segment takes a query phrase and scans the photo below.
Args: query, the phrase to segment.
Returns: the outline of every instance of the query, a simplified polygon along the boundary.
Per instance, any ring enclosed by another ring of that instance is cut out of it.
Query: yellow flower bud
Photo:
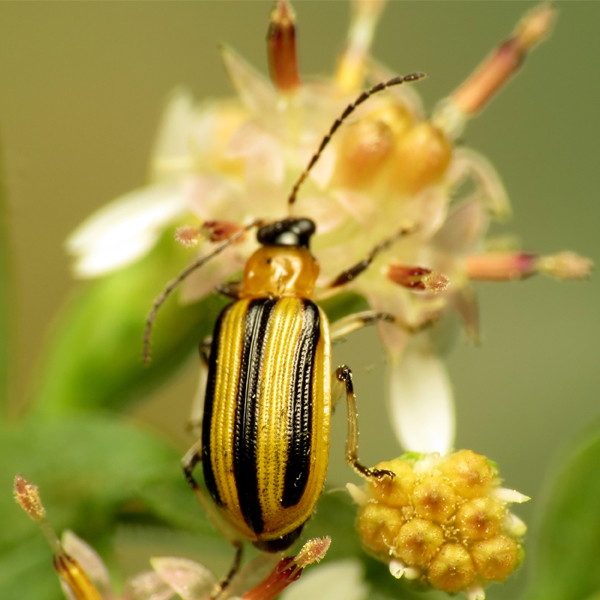
[[[393,164],[392,185],[397,191],[407,195],[415,194],[427,187],[440,181],[448,166],[451,158],[452,146],[441,131],[429,122],[421,122],[405,133],[399,141],[397,146]]]
[[[385,461],[378,464],[375,468],[379,470],[387,470],[393,472],[396,476],[392,478],[387,477],[379,479],[374,479],[369,482],[369,490],[372,496],[376,501],[392,506],[401,507],[407,505],[415,484],[416,477],[410,465],[405,461],[398,459],[390,461]]]
[[[461,506],[456,515],[456,524],[460,531],[461,537],[468,541],[480,540],[495,535],[498,531],[506,513],[506,509],[496,501],[484,497],[473,499]]]
[[[425,519],[413,519],[401,527],[396,543],[395,554],[409,565],[426,566],[436,554],[444,542],[444,534],[441,527]]]
[[[393,151],[395,141],[391,128],[381,120],[364,118],[348,126],[339,146],[337,168],[337,180],[341,186],[357,189],[362,189],[372,186],[381,172],[382,167],[386,164]]]
[[[388,102],[379,108],[369,113],[368,118],[378,121],[387,125],[392,132],[397,143],[408,130],[413,127],[414,121],[413,117],[406,107],[394,102]]]
[[[443,478],[439,476],[432,476],[424,479],[422,483],[414,488],[413,495],[413,500],[416,513],[420,516],[440,523],[446,520],[455,512],[456,504],[456,496],[451,486],[444,482]]]
[[[373,502],[369,502],[363,508],[358,517],[357,528],[361,539],[364,545],[370,550],[376,554],[386,556],[390,555],[390,549],[394,547],[398,534],[404,522],[401,512],[397,509]]]
[[[515,541],[508,537],[503,535],[498,535],[489,539],[483,540],[474,544],[471,550],[471,555],[478,573],[486,579],[494,581],[504,581],[517,565],[519,556],[519,546]]]
[[[452,485],[457,493],[466,498],[471,498],[485,495],[492,484],[495,473],[485,457],[468,450],[462,450],[450,456],[440,467],[442,472],[452,483]]]
[[[472,559],[468,552],[462,545],[453,543],[445,544],[431,564],[428,573],[428,579],[436,588],[449,593],[455,593],[465,589],[473,580],[476,574]]]

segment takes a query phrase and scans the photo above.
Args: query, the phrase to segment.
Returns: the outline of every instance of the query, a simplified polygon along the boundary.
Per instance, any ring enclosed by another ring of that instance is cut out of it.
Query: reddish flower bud
[[[283,92],[293,92],[301,83],[298,71],[295,36],[295,14],[288,0],[278,0],[271,14],[271,19],[267,36],[269,68],[272,80],[279,90]]]
[[[449,285],[449,279],[441,273],[433,272],[429,269],[420,267],[408,266],[393,263],[389,265],[387,275],[390,280],[404,287],[412,289],[428,291],[434,293],[438,293],[446,290]]]

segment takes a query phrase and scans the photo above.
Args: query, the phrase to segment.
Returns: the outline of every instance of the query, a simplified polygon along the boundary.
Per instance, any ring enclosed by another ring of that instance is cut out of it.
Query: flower
[[[62,588],[68,600],[169,600],[177,596],[185,600],[210,600],[221,587],[216,577],[202,565],[186,558],[160,557],[150,559],[153,570],[136,575],[125,582],[121,594],[117,596],[112,588],[107,568],[95,550],[72,532],[65,531],[60,541],[48,521],[38,488],[20,475],[16,475],[14,485],[15,499],[32,520],[39,525],[53,550],[54,558],[54,568],[59,576]],[[331,542],[329,537],[308,540],[294,557],[281,558],[277,555],[263,555],[251,561],[238,572],[224,592],[222,597],[240,600],[275,600],[286,588],[299,579],[306,567],[321,560],[325,555]],[[358,580],[355,565],[338,565],[353,581]],[[357,585],[354,597],[361,600],[364,587]],[[322,586],[325,579],[321,576],[317,578]],[[332,562],[328,570],[335,569],[336,565]]]
[[[402,577],[420,584],[450,593],[464,592],[470,600],[483,600],[485,586],[494,581],[503,581],[523,560],[522,538],[526,531],[525,524],[508,509],[508,504],[530,500],[516,491],[500,487],[496,464],[467,449],[447,455],[408,453],[395,460],[379,463],[376,468],[391,471],[395,476],[370,481],[364,490],[348,484],[349,491],[359,506],[357,529],[363,545],[368,552],[388,564],[391,574],[398,578]]]
[[[435,353],[430,334],[423,330],[447,310],[459,314],[471,339],[479,339],[478,311],[472,281],[521,279],[540,271],[566,279],[585,278],[592,263],[571,253],[539,258],[516,250],[501,256],[486,250],[486,237],[491,220],[505,220],[511,212],[508,196],[497,172],[485,157],[456,143],[470,118],[475,117],[516,72],[528,52],[548,35],[555,17],[554,7],[545,3],[526,14],[509,39],[492,53],[472,76],[436,106],[428,118],[414,88],[404,84],[376,95],[357,108],[316,160],[296,197],[297,183],[326,132],[366,84],[387,81],[394,75],[368,56],[383,0],[356,0],[348,36],[333,78],[316,81],[302,79],[297,67],[294,14],[287,0],[278,0],[271,15],[268,39],[270,82],[234,51],[223,46],[222,57],[237,98],[195,104],[187,91],[177,90],[169,103],[160,128],[151,166],[150,185],[118,200],[90,218],[67,241],[68,250],[76,256],[76,275],[91,278],[121,267],[147,253],[167,227],[183,223],[175,238],[186,247],[197,246],[199,254],[208,254],[215,243],[257,219],[276,220],[290,212],[310,216],[319,226],[312,246],[322,268],[315,299],[322,299],[336,292],[339,272],[367,259],[371,267],[344,287],[365,297],[372,309],[394,315],[394,322],[377,325],[390,362],[390,398],[396,430],[405,448],[426,452],[447,451],[454,431],[453,400],[444,365]],[[218,284],[240,272],[257,243],[248,234],[185,279],[180,297],[183,302],[194,302],[208,295]],[[434,422],[426,437],[416,442],[412,424],[425,415]],[[292,190],[295,203],[286,202]]]

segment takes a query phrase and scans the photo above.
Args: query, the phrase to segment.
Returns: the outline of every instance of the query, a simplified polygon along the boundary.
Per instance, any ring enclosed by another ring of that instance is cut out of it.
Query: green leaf
[[[570,452],[552,485],[537,544],[535,568],[527,592],[524,596],[527,600],[586,600],[599,592],[600,585],[600,429],[599,426]]]
[[[118,522],[142,524],[184,526],[188,531],[216,536],[184,480],[181,470],[179,452],[152,436],[115,420],[95,414],[92,418],[77,417],[43,423],[30,421],[21,427],[0,427],[0,598],[19,598],[54,599],[57,588],[53,571],[51,553],[40,531],[13,500],[12,489],[15,474],[20,473],[39,487],[49,520],[58,533],[70,528],[103,554],[110,554],[113,533]],[[183,516],[174,516],[174,502]],[[165,497],[160,500],[151,500],[158,493]]]
[[[320,306],[325,310],[330,322],[334,322],[346,316],[369,309],[368,303],[364,297],[354,292],[343,292],[319,302]]]
[[[47,349],[47,363],[44,371],[36,409],[41,414],[59,414],[74,410],[107,409],[122,410],[154,389],[175,372],[196,349],[202,339],[211,333],[215,319],[227,301],[213,294],[192,305],[182,306],[176,297],[170,298],[162,307],[155,325],[152,348],[152,362],[148,368],[142,364],[142,340],[146,317],[155,299],[168,283],[190,260],[190,253],[173,242],[171,232],[167,232],[159,244],[148,256],[128,267],[85,285],[64,310],[52,340]]]
[[[9,343],[11,338],[9,324],[9,309],[10,305],[9,290],[10,289],[9,282],[10,275],[9,271],[8,248],[8,229],[5,210],[6,204],[6,190],[4,180],[4,172],[2,168],[1,158],[2,158],[0,149],[0,417],[7,411],[8,393],[9,351]]]

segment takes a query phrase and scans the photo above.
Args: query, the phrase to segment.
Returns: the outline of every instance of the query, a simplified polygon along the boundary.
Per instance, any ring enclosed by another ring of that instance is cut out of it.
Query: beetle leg
[[[330,333],[332,342],[340,339],[366,326],[374,324],[380,321],[391,323],[396,323],[397,319],[394,315],[383,312],[370,310],[352,314],[340,319],[331,325]]]
[[[331,342],[337,341],[346,336],[360,329],[365,326],[376,324],[378,322],[384,322],[392,324],[399,327],[409,333],[416,333],[431,326],[437,322],[438,316],[434,315],[427,318],[421,322],[413,325],[407,322],[395,315],[379,311],[365,311],[349,315],[333,323],[331,327]]]
[[[349,268],[343,271],[328,284],[327,288],[336,288],[348,284],[368,268],[378,255],[383,251],[387,249],[400,239],[416,231],[417,226],[413,224],[408,224],[402,226],[396,233],[374,246],[365,258]]]
[[[208,364],[212,342],[212,336],[206,336],[202,341],[199,348],[200,356],[203,363],[204,368],[208,369]]]
[[[182,460],[182,466],[186,480],[192,489],[199,503],[205,511],[211,522],[217,529],[235,548],[235,555],[228,573],[222,578],[211,595],[211,600],[217,598],[227,587],[239,569],[241,563],[243,551],[243,542],[229,527],[223,520],[201,487],[193,476],[193,471],[197,464],[202,461],[202,442],[200,438],[184,456]]]
[[[370,478],[394,477],[394,473],[387,470],[373,469],[366,467],[359,462],[358,457],[358,428],[356,399],[353,386],[352,377],[352,373],[349,367],[345,366],[340,366],[336,371],[336,378],[345,385],[348,410],[348,434],[346,448],[346,461],[361,477]]]
[[[146,323],[143,336],[143,361],[147,366],[150,362],[150,345],[152,332],[154,324],[158,311],[167,299],[173,292],[192,272],[201,267],[208,261],[223,251],[232,244],[244,236],[246,232],[255,227],[259,227],[263,224],[261,220],[256,220],[240,229],[219,245],[210,253],[197,259],[191,264],[180,272],[178,276],[169,283],[155,301],[151,310],[146,319]]]
[[[241,288],[242,282],[240,281],[233,281],[216,286],[215,292],[226,297],[234,300],[238,300]]]

